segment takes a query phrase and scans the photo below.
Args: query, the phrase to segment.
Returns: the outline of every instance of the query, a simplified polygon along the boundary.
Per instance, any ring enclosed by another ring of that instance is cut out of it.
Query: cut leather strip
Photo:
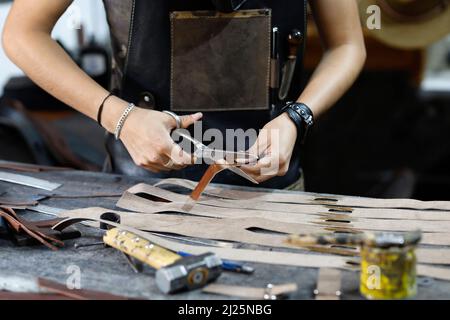
[[[205,201],[194,203],[190,202],[187,196],[175,194],[168,191],[144,184],[141,184],[131,188],[126,192],[138,195],[142,194],[170,201],[175,201],[181,203],[190,203],[189,207],[185,204],[182,208],[183,212],[194,214],[199,214],[213,216],[219,211],[219,217],[231,217],[235,215],[250,217],[263,217],[277,221],[304,223],[310,225],[319,225],[328,228],[340,228],[347,230],[361,231],[362,230],[387,231],[411,231],[419,228],[424,232],[448,232],[450,229],[450,221],[395,220],[389,220],[388,224],[385,220],[379,219],[354,218],[350,219],[342,219],[331,216],[327,216],[321,219],[320,218],[298,213],[286,213],[240,209],[235,209],[233,213],[229,210],[221,210],[205,205]],[[127,210],[136,210],[138,204],[129,203],[138,199],[131,200],[129,195],[125,194],[116,205]],[[144,205],[139,205],[139,211],[146,212]],[[148,200],[147,205],[156,205]],[[172,206],[162,203],[161,206],[171,207]],[[145,203],[145,199],[140,203]],[[219,200],[210,200],[214,202]]]
[[[41,165],[31,164],[22,163],[0,160],[0,169],[6,169],[23,172],[33,172],[54,171],[60,171],[73,170],[73,169],[65,167],[58,167]]]
[[[299,230],[303,228],[303,225],[293,224],[289,224],[261,219],[216,219],[176,215],[152,214],[146,214],[127,212],[114,211],[101,208],[86,208],[63,213],[64,217],[78,218],[84,217],[88,214],[94,219],[100,219],[103,214],[111,212],[119,216],[122,224],[144,231],[172,233],[186,236],[259,245],[273,247],[280,247],[296,248],[296,246],[286,244],[284,240],[287,236],[252,232],[248,230],[255,227],[266,230],[285,233],[289,233],[294,230]],[[441,249],[419,248],[417,251],[418,262],[422,263],[450,265],[450,249],[443,248]],[[339,247],[339,246],[309,246],[304,248],[319,252],[351,256],[358,256],[358,250],[353,250]]]
[[[423,210],[450,210],[450,202],[444,201],[423,201],[411,199],[385,199],[369,198],[346,196],[312,193],[298,192],[277,192],[251,191],[240,189],[224,189],[214,186],[208,186],[205,190],[205,194],[221,198],[237,200],[249,200],[287,203],[310,204],[321,204],[334,206],[372,208],[391,208]],[[160,182],[159,185],[165,184],[168,185],[182,186],[191,189],[195,187],[195,182],[179,179],[167,179]]]
[[[59,249],[50,242],[58,243],[59,244],[63,244],[62,242],[46,235],[34,228],[30,229],[31,225],[26,224],[23,220],[18,219],[11,209],[5,208],[0,208],[0,217],[3,217],[11,227],[18,233],[23,232],[29,236],[35,239],[47,247],[53,250]]]
[[[57,294],[69,298],[77,300],[128,300],[128,298],[111,294],[109,293],[97,291],[81,289],[73,290],[68,289],[67,286],[42,278],[38,278],[38,283],[39,287],[51,294]]]
[[[317,283],[317,287],[314,292],[316,296],[316,300],[339,300],[341,293],[341,271],[336,269],[324,268],[319,269]]]
[[[289,224],[261,219],[227,219],[227,220],[178,215],[152,214],[145,214],[107,210],[103,208],[89,208],[63,213],[65,217],[70,217],[74,218],[83,217],[89,212],[92,218],[98,219],[107,212],[111,212],[120,216],[121,225],[122,224],[145,231],[171,233],[185,236],[201,238],[245,243],[275,247],[283,247],[296,248],[293,246],[284,243],[285,235],[256,233],[247,230],[253,228],[258,228],[287,234],[291,231],[297,230],[304,227],[301,225]]]
[[[201,204],[226,208],[239,208],[253,210],[263,210],[281,212],[301,213],[325,216],[339,216],[342,218],[349,218],[353,217],[360,218],[389,219],[409,220],[428,220],[445,221],[450,220],[450,211],[432,210],[399,209],[385,208],[358,208],[333,206],[327,205],[301,204],[297,204],[270,202],[247,200],[237,200],[223,199],[215,197],[211,197],[203,196]],[[182,181],[177,186],[191,185],[190,181],[172,178],[167,179],[155,184],[155,187],[174,184],[167,184],[167,181]]]
[[[176,252],[185,252],[198,255],[209,252],[217,253],[223,259],[282,265],[305,267],[322,267],[331,266],[337,268],[352,269],[355,261],[343,257],[285,252],[227,248],[222,248],[207,246],[194,246],[181,243],[162,238],[139,229],[116,223],[106,220],[93,218],[97,210],[102,208],[90,208],[81,212],[78,210],[69,211],[63,214],[63,216],[69,217],[55,225],[53,229],[60,231],[76,223],[87,222],[101,222],[123,230],[131,232],[148,240],[153,243],[161,246]],[[354,262],[349,264],[348,261]],[[90,209],[95,209],[94,212]]]
[[[241,286],[236,286],[220,284],[211,284],[203,288],[201,292],[212,294],[222,295],[231,297],[235,297],[247,299],[268,300],[272,300],[286,295],[295,292],[299,289],[295,283],[290,283],[288,284],[270,286],[267,288],[260,288]]]
[[[271,220],[278,222],[293,223],[302,223],[300,214],[294,214],[271,212],[242,210],[203,206],[201,203],[196,203],[187,210],[185,205],[178,203],[167,203],[152,201],[126,192],[115,206],[129,210],[138,212],[149,213],[176,212],[206,217],[221,218],[255,218]],[[367,231],[371,229],[365,228],[358,230],[347,225],[330,225],[329,227],[312,224],[304,223],[304,233],[318,233],[326,231],[354,232]],[[422,244],[439,245],[450,245],[450,238],[449,234],[443,233],[423,233]],[[158,196],[163,196],[163,189]],[[389,220],[384,223],[389,224]]]
[[[62,230],[76,223],[91,221],[101,222],[133,233],[148,240],[153,243],[176,252],[185,252],[198,255],[210,252],[217,253],[222,259],[249,262],[301,267],[318,268],[324,267],[348,270],[357,270],[354,265],[359,263],[354,260],[338,256],[306,254],[271,251],[212,247],[187,245],[162,238],[141,230],[101,219],[93,219],[90,213],[86,212],[82,217],[79,213],[77,218],[67,218],[54,226],[54,230]],[[450,281],[450,269],[424,265],[418,265],[418,275],[423,276]],[[70,216],[70,210],[65,214]]]

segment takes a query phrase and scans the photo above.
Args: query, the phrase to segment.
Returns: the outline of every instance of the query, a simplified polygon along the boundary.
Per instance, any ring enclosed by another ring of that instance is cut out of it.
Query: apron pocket
[[[269,110],[271,23],[271,12],[268,8],[262,10],[243,10],[232,13],[221,13],[208,11],[178,12],[171,13],[171,81],[170,85],[171,93],[171,110],[179,112],[214,111],[258,110]]]

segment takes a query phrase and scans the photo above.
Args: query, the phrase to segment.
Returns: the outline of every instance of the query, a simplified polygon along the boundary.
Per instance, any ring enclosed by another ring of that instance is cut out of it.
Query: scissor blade
[[[255,184],[259,184],[258,181],[257,181],[242,170],[240,168],[236,167],[230,167],[227,169],[238,175]]]

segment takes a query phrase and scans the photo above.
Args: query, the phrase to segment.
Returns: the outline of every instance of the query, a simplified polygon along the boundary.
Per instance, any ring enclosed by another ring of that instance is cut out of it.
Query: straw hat
[[[381,10],[381,29],[369,30],[370,34],[379,40],[387,44],[395,47],[409,49],[424,48],[435,42],[450,33],[450,0],[359,0],[360,14],[364,24],[369,15],[367,12],[367,8],[372,5],[378,5]]]

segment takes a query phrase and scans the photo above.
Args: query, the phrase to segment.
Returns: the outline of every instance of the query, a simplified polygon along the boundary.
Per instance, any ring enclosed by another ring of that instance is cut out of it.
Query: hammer
[[[156,275],[156,283],[159,289],[165,294],[169,294],[185,290],[194,290],[202,287],[219,277],[222,272],[222,261],[215,253],[207,253],[200,255],[183,257],[180,255],[152,243],[145,239],[126,231],[114,228],[106,232],[103,238],[104,243],[119,250],[152,267],[157,270]]]

